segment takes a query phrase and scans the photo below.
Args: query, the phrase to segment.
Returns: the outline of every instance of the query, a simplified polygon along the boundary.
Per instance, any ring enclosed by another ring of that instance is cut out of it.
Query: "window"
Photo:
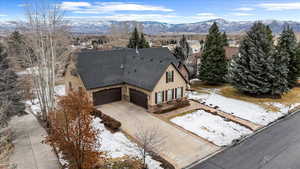
[[[183,93],[182,92],[182,88],[177,88],[176,91],[176,99],[177,99],[181,98]]]
[[[157,93],[156,94],[156,102],[157,104],[161,104],[163,101],[163,92],[159,92]]]
[[[166,72],[166,83],[171,82],[175,81],[174,80],[174,71],[169,71],[171,72]]]
[[[170,89],[168,90],[167,91],[167,101],[171,101],[173,98],[173,91],[174,90]]]
[[[73,83],[69,82],[69,89],[72,89],[72,84]]]

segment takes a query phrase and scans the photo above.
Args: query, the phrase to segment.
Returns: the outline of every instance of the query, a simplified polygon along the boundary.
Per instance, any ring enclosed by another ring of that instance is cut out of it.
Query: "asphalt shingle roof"
[[[121,84],[125,83],[151,91],[152,91],[167,67],[171,64],[177,65],[178,63],[176,59],[167,48],[147,48],[143,49],[138,49],[138,54],[135,49],[126,49],[106,51],[83,51],[77,54],[77,70],[84,84],[87,89],[92,89],[99,88],[112,85]]]

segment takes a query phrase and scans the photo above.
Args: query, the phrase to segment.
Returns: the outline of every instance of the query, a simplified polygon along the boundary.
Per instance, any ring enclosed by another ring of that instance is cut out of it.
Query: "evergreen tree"
[[[209,34],[207,35],[205,43],[201,60],[201,65],[199,69],[199,79],[209,84],[217,84],[224,83],[225,81],[225,76],[227,73],[227,62],[225,56],[224,42],[224,38],[222,34],[220,32],[218,27],[216,23],[214,23],[209,30]]]
[[[9,56],[19,64],[22,68],[26,68],[26,66],[23,60],[24,60],[23,56],[25,51],[25,42],[24,37],[23,35],[18,32],[20,31],[13,31],[9,37],[8,42]]]
[[[179,44],[175,47],[174,54],[176,58],[177,58],[184,63],[186,60],[191,54],[191,49],[189,45],[185,36],[186,35],[183,35],[179,42]]]
[[[279,96],[288,90],[287,83],[287,64],[288,60],[287,57],[275,54],[274,49],[272,33],[268,27],[261,23],[257,21],[247,33],[245,37],[241,43],[239,50],[239,55],[235,56],[231,61],[229,69],[228,76],[232,85],[240,91],[244,93],[256,96]]]
[[[0,117],[0,126],[6,125],[7,121],[11,116],[22,113],[24,112],[25,106],[21,101],[21,96],[19,95],[19,91],[17,79],[17,75],[12,71],[9,64],[8,57],[6,50],[2,44],[0,44],[0,75],[1,73],[0,80],[0,106],[8,106],[8,107],[5,112],[1,112]],[[4,104],[8,104],[9,105],[4,105]]]
[[[226,31],[225,33],[224,31],[222,35],[224,46],[228,46],[229,45],[228,42]]]
[[[129,48],[137,48],[139,46],[140,40],[139,34],[137,28],[135,27],[133,32],[132,33],[132,34],[129,40],[129,44],[126,46]]]
[[[139,42],[138,48],[149,48],[150,46],[146,39],[143,32],[142,34],[141,32],[141,36]]]
[[[296,58],[297,62],[296,66],[297,64],[298,73],[297,74],[299,79],[300,75],[300,43],[299,41],[296,51]]]
[[[129,40],[129,44],[126,46],[129,48],[149,48],[150,46],[145,37],[144,33],[141,33],[141,36],[139,36],[139,33],[137,28],[135,27],[134,31],[133,31],[131,36]]]
[[[289,60],[288,67],[288,79],[287,77],[288,82],[288,86],[291,88],[295,86],[297,82],[297,78],[299,71],[297,57],[297,42],[296,37],[292,29],[288,26],[286,27],[285,27],[280,36],[279,39],[277,47],[277,55],[279,55],[282,57],[286,56]]]

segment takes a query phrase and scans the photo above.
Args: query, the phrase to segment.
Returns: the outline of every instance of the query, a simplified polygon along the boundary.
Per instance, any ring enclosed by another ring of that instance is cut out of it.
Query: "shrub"
[[[101,111],[94,108],[92,112],[91,111],[91,115],[93,115],[93,116],[101,118],[102,112]]]
[[[163,109],[164,108],[159,108],[159,109],[153,112],[153,113],[157,114],[161,114],[165,113],[181,108],[185,107],[190,105],[189,100],[185,99],[179,99],[177,100],[176,100],[174,104],[173,105],[173,106]]]
[[[113,132],[114,132],[118,131],[121,126],[121,123],[118,121],[109,116],[102,113],[101,117],[102,121],[102,122],[106,128],[107,128]]]
[[[118,131],[121,126],[121,123],[113,118],[107,115],[106,115],[99,110],[98,110],[94,108],[92,112],[91,111],[91,115],[96,116],[94,117],[99,117],[102,121],[102,122],[106,128],[113,132],[114,132]]]
[[[143,166],[140,160],[136,158],[133,158],[125,157],[125,159],[121,158],[123,159],[114,160],[116,159],[110,160],[109,160],[105,163],[103,167],[97,168],[100,169],[143,169]]]

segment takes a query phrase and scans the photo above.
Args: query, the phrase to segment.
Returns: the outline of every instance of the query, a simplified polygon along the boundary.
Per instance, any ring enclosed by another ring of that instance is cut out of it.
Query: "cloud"
[[[0,13],[0,17],[5,17],[9,15],[3,14]]]
[[[94,14],[109,13],[119,11],[155,11],[168,12],[172,12],[175,10],[167,8],[166,8],[162,6],[157,6],[138,4],[134,3],[116,2],[98,2],[91,4],[87,2],[62,2],[61,7],[65,10],[74,12],[72,13],[90,14]]]
[[[90,3],[86,2],[73,2],[65,1],[61,3],[61,8],[64,10],[71,10],[69,11],[75,10],[79,10],[83,7],[91,7],[92,5]]]
[[[198,20],[203,20],[214,19],[221,18],[216,15],[217,14],[211,13],[199,13],[197,14],[195,15],[197,16],[192,16],[192,18]]]
[[[240,7],[242,8],[237,8],[233,10],[240,11],[253,11],[254,9],[255,8],[245,7]]]
[[[253,16],[254,14],[249,13],[235,12],[236,13],[231,13],[231,15],[238,16]]]
[[[258,4],[258,6],[267,10],[272,11],[290,10],[299,10],[300,8],[300,2],[297,2],[293,3],[264,3]]]
[[[18,7],[24,7],[31,6],[27,3],[22,3],[24,4],[18,4]]]
[[[117,14],[115,15],[97,16],[70,16],[65,18],[70,19],[91,19],[106,20],[125,21],[150,21],[167,22],[171,22],[175,20],[179,16],[173,15],[154,14]]]

